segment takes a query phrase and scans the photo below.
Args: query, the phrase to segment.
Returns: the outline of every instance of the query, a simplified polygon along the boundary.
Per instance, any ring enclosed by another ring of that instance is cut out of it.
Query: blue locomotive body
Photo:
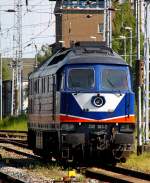
[[[119,161],[124,161],[127,155],[132,151],[133,139],[133,133],[135,125],[134,102],[134,93],[132,90],[131,76],[129,66],[116,54],[109,48],[99,45],[86,45],[84,44],[59,53],[58,53],[48,61],[35,72],[30,75],[29,80],[30,84],[29,107],[29,132],[28,134],[29,144],[36,154],[37,153],[43,156],[52,156],[61,159],[71,159],[75,161],[95,160],[97,158],[102,160],[104,156],[108,161],[114,162]]]
[[[129,70],[128,66],[121,66],[93,64],[94,65],[75,65],[67,66],[64,71],[65,75],[65,82],[62,90],[61,91],[61,104],[60,113],[61,121],[76,122],[103,122],[107,123],[115,120],[115,122],[134,122],[134,94],[131,89],[131,82]]]

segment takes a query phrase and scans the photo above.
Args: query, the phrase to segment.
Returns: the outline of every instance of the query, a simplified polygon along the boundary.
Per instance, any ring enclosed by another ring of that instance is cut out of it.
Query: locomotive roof
[[[69,59],[67,64],[82,64],[86,63],[88,64],[93,63],[97,64],[95,63],[104,64],[108,64],[123,65],[128,65],[122,58],[115,56],[110,56],[95,54],[91,54],[87,55],[81,55],[79,56],[77,55]]]
[[[39,77],[42,76],[47,75],[54,74],[61,68],[65,65],[74,64],[97,64],[103,64],[122,65],[128,65],[121,57],[112,50],[109,48],[104,48],[103,46],[99,48],[98,46],[93,47],[89,47],[81,46],[83,47],[79,47],[68,49],[64,51],[59,51],[49,59],[40,67],[37,70],[30,74],[29,78]]]

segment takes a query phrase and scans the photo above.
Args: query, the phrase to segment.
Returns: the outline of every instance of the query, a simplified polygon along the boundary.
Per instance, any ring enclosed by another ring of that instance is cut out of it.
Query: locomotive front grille
[[[63,139],[62,137],[63,141],[62,143],[65,144],[63,143],[72,145],[76,146],[81,144],[85,144],[85,134],[81,133],[73,133],[69,134],[63,134]]]

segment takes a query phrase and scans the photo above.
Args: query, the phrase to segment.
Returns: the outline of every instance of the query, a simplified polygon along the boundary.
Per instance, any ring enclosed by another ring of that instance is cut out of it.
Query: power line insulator
[[[26,0],[26,6],[28,6],[28,0]]]

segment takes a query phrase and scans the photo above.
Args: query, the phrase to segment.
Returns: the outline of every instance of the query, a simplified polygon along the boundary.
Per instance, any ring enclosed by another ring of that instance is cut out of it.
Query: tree
[[[8,62],[3,62],[2,72],[2,76],[3,80],[10,80],[11,76],[10,70],[8,64]]]
[[[126,2],[120,5],[118,2],[115,2],[113,5],[116,10],[115,13],[113,20],[113,48],[118,54],[123,55],[124,53],[124,45],[123,41],[119,39],[119,36],[122,35],[126,36],[127,50],[127,55],[129,55],[130,49],[130,38],[129,31],[125,30],[125,27],[132,27],[133,35],[133,55],[135,55],[136,45],[135,28],[136,22],[134,13],[132,8],[131,7],[131,3],[128,1],[126,1]],[[129,57],[127,57],[127,61],[129,64]],[[133,57],[133,60],[135,60],[135,57]]]
[[[114,8],[118,9],[118,11],[116,11],[113,20],[113,48],[118,54],[123,55],[124,55],[124,44],[122,40],[118,39],[120,35],[122,35],[126,36],[127,40],[126,39],[127,47],[127,55],[129,55],[130,49],[130,36],[129,31],[125,30],[125,27],[132,27],[133,39],[132,38],[133,42],[132,59],[133,61],[132,66],[133,76],[133,80],[134,90],[137,88],[136,83],[137,74],[136,65],[136,18],[134,14],[134,10],[131,7],[131,2],[127,0],[126,2],[120,5],[117,1],[113,4]],[[143,48],[144,37],[143,33],[141,33],[140,38],[141,39],[140,41],[141,47],[140,45],[141,51],[141,59],[143,59],[143,52],[144,46]],[[129,64],[129,57],[127,57],[127,61]]]
[[[42,45],[41,49],[37,55],[38,62],[39,64],[51,57],[52,53],[52,49],[47,43],[46,45]]]

